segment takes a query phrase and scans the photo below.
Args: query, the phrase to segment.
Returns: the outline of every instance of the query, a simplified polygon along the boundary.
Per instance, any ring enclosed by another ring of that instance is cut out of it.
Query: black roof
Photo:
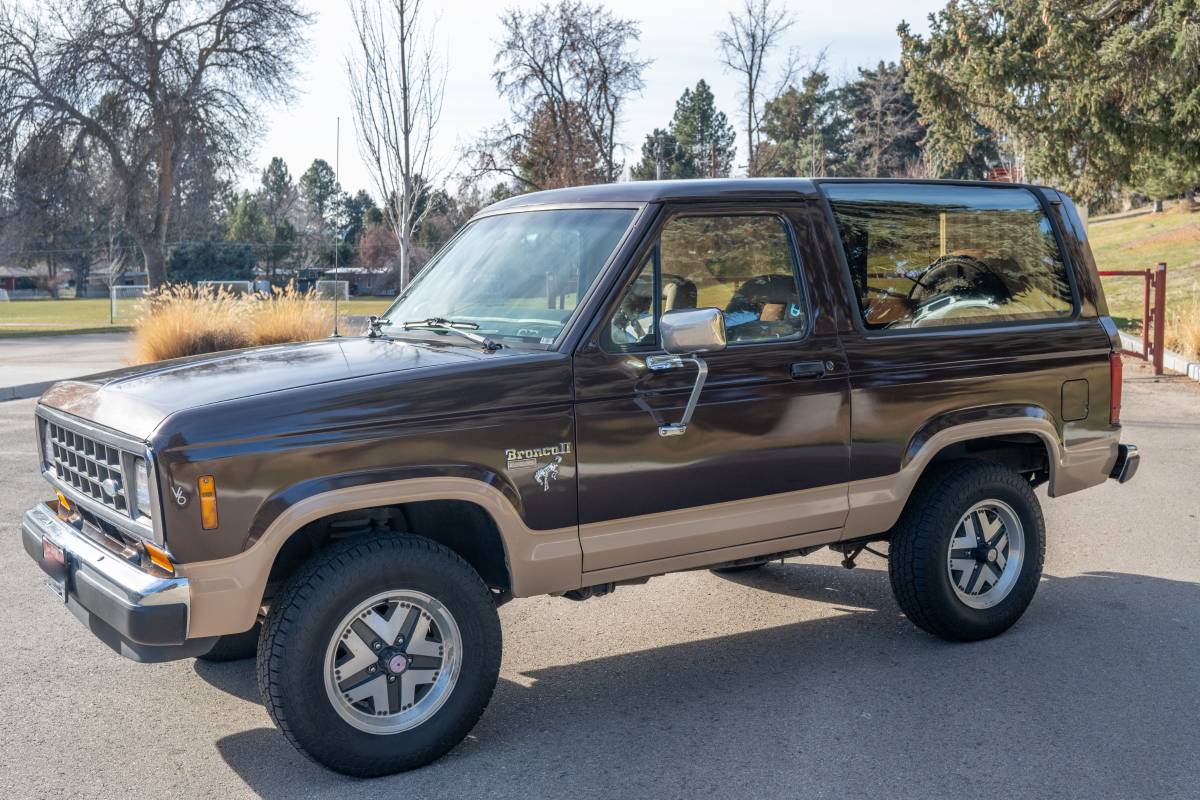
[[[546,190],[517,196],[503,200],[488,207],[488,211],[530,205],[568,203],[633,202],[637,203],[696,200],[709,200],[782,199],[814,196],[815,192],[813,181],[806,178],[720,178],[658,181],[630,181]]]
[[[817,196],[817,183],[850,182],[880,182],[969,185],[1009,188],[1020,186],[1027,188],[1041,188],[1026,185],[994,182],[937,180],[860,178],[719,178],[659,181],[631,181],[547,190],[512,197],[488,206],[484,211],[493,211],[532,205],[592,203],[694,201],[712,201],[779,200],[809,198]]]

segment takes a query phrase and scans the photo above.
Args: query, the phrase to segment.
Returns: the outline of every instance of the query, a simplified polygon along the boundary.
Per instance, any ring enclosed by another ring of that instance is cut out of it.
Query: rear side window
[[[913,328],[1069,317],[1073,311],[1073,300],[1066,268],[1051,226],[1036,197],[1026,189],[943,185],[846,183],[822,185],[833,211],[864,321],[870,329]]]

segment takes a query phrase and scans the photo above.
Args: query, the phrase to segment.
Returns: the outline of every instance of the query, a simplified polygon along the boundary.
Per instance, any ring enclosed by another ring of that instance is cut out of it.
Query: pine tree
[[[899,26],[907,84],[930,131],[926,147],[931,160],[954,164],[972,144],[981,126],[992,131],[1011,149],[1023,155],[1026,179],[1056,183],[1084,200],[1101,197],[1118,184],[1135,185],[1171,174],[1183,183],[1193,180],[1176,169],[1200,162],[1200,38],[1195,35],[1200,19],[1194,0],[1051,2],[1044,0],[978,0],[951,3],[931,18],[929,35],[914,35],[906,24]]]
[[[716,108],[715,99],[707,83],[701,78],[693,89],[687,87],[678,100],[672,119],[667,129],[657,129],[647,135],[642,147],[642,160],[632,168],[631,175],[636,180],[652,180],[658,175],[661,162],[661,178],[728,177],[733,164],[736,132],[724,113]]]
[[[792,84],[765,105],[761,128],[767,139],[757,149],[754,174],[784,176],[830,176],[842,174],[846,167],[846,120],[840,105],[838,93],[819,60],[802,77],[798,85]]]
[[[869,177],[894,177],[902,175],[920,159],[920,142],[926,132],[917,117],[916,103],[904,84],[904,73],[896,64],[880,61],[875,69],[858,68],[858,79],[845,85],[841,90],[841,104],[848,119],[847,155],[857,175]]]
[[[652,133],[648,134],[642,146],[642,160],[632,167],[631,173],[633,180],[679,179],[696,177],[696,170],[689,153],[679,142],[675,135],[668,130],[656,128]]]
[[[714,95],[705,80],[700,79],[694,89],[685,89],[677,103],[670,130],[686,154],[695,171],[693,176],[728,177],[733,164],[736,132],[724,113],[716,108]]]

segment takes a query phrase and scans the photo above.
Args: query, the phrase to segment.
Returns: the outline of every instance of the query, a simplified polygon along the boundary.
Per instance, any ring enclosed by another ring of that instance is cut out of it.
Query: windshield
[[[557,337],[621,239],[636,214],[636,209],[560,209],[500,214],[475,220],[443,250],[385,315],[394,327],[388,332],[394,336],[402,323],[438,318],[477,325],[472,331],[500,341],[550,345]]]

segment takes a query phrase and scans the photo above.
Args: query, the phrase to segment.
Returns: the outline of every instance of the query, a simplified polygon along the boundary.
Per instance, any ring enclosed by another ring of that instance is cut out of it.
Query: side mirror
[[[713,308],[701,308],[667,312],[661,316],[659,325],[663,348],[669,353],[676,355],[691,355],[700,353],[717,352],[725,349],[727,343],[724,316],[720,310]]]
[[[724,316],[720,310],[713,308],[703,308],[668,312],[660,318],[659,329],[663,346],[669,355],[652,355],[645,360],[649,370],[657,372],[681,368],[691,363],[697,367],[697,376],[682,418],[679,422],[662,424],[658,430],[661,437],[679,436],[685,433],[692,418],[708,374],[708,365],[699,354],[724,350],[727,344]]]

